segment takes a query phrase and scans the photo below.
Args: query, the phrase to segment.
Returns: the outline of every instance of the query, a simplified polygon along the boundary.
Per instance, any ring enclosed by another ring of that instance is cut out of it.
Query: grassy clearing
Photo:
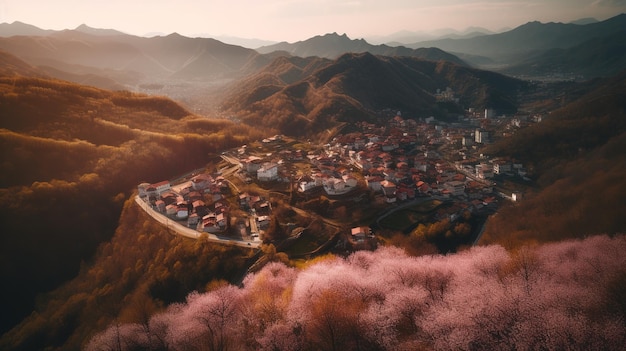
[[[397,231],[403,231],[418,222],[427,222],[432,212],[442,204],[442,201],[438,200],[430,200],[395,212],[380,221],[380,226]]]

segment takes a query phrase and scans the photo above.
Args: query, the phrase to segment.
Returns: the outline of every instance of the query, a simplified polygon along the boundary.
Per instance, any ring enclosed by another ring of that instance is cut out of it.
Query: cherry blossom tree
[[[584,240],[525,247],[510,253],[499,246],[474,247],[456,254],[413,257],[396,248],[383,247],[374,252],[358,252],[346,258],[329,258],[315,262],[300,271],[280,263],[272,263],[244,280],[243,287],[225,286],[205,294],[191,293],[185,303],[171,305],[166,312],[152,316],[148,324],[114,324],[90,340],[86,350],[286,350],[290,351],[329,350],[508,350],[515,349],[622,350],[626,342],[626,318],[623,298],[626,279],[626,235],[611,236],[595,236]]]

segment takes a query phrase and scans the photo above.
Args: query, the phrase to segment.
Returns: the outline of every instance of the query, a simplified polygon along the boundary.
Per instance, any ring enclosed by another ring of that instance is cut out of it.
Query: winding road
[[[136,196],[135,201],[144,211],[154,219],[168,228],[169,231],[173,231],[177,235],[178,235],[193,239],[198,239],[203,233],[199,232],[196,230],[186,227],[156,211],[138,196]],[[206,233],[210,242],[218,243],[228,245],[233,245],[257,249],[261,245],[261,241],[247,241],[224,237],[220,237],[214,234]]]

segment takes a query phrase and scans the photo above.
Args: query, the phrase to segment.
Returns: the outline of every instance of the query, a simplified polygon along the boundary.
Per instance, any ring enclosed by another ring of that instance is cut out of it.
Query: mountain
[[[413,48],[422,47],[437,47],[445,51],[453,53],[462,53],[474,55],[485,56],[500,62],[508,64],[517,63],[533,55],[556,48],[567,49],[597,37],[606,36],[623,30],[626,26],[626,14],[622,14],[604,21],[583,25],[571,24],[530,22],[507,32],[466,39],[447,39],[414,43],[408,46]]]
[[[261,53],[270,53],[276,51],[283,51],[295,56],[305,57],[312,56],[335,59],[346,53],[359,53],[368,52],[374,55],[391,56],[411,56],[434,61],[443,60],[455,63],[461,65],[466,65],[463,61],[455,56],[435,48],[421,48],[416,50],[403,47],[392,47],[385,45],[372,45],[362,39],[351,39],[345,34],[330,33],[325,35],[313,37],[304,41],[293,43],[282,42],[277,44],[261,47],[256,50]]]
[[[128,72],[135,76],[139,75],[138,80],[155,79],[166,79],[178,76],[192,75],[199,80],[215,79],[240,74],[239,70],[258,54],[253,50],[222,43],[213,39],[183,37],[175,33],[164,37],[145,38],[127,35],[106,35],[99,31],[97,35],[80,26],[81,30],[70,30],[58,32],[45,37],[22,37],[0,38],[0,49],[11,53],[34,65],[47,65],[63,70],[70,70],[70,73],[85,73],[84,71],[97,74],[104,70]]]
[[[206,38],[188,38],[175,33],[169,35],[149,38],[134,36],[111,30],[95,29],[82,25],[74,30],[57,31],[43,36],[16,36],[0,39],[0,51],[9,52],[35,67],[39,67],[50,76],[104,89],[140,91],[148,93],[168,96],[184,104],[189,109],[209,116],[215,114],[215,105],[219,98],[223,86],[232,80],[256,71],[270,62],[277,54],[262,55],[251,49],[223,43],[214,39]]]
[[[125,35],[125,33],[112,29],[102,29],[90,27],[86,24],[82,24],[75,28],[75,31],[93,35],[106,36]]]
[[[11,23],[0,23],[0,37],[23,36],[46,36],[55,32],[51,30],[45,30],[32,25],[17,21]]]
[[[411,57],[393,57],[375,56],[369,53],[356,54],[346,54],[333,61],[310,57],[306,59],[298,58],[279,58],[259,73],[241,81],[232,88],[222,104],[222,110],[252,125],[273,126],[290,135],[311,135],[335,126],[339,123],[372,118],[375,112],[390,108],[417,117],[427,117],[434,114],[445,119],[452,111],[435,103],[435,90],[451,87],[460,98],[460,105],[479,107],[490,106],[504,112],[514,112],[516,93],[526,85],[520,81],[490,72],[473,69],[444,61],[434,62]],[[457,107],[457,114],[462,107]]]
[[[512,67],[505,68],[502,72],[513,76],[550,77],[577,78],[581,76],[587,79],[595,77],[606,77],[615,75],[626,68],[626,31],[612,33],[607,36],[597,37],[567,49],[552,49]]]

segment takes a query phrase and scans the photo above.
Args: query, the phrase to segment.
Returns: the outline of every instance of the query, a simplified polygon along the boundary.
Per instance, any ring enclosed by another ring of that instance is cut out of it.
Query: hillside
[[[566,49],[552,49],[545,52],[536,57],[531,58],[517,65],[504,69],[503,73],[516,76],[522,75],[532,77],[549,77],[578,78],[589,79],[595,77],[607,77],[617,74],[626,67],[626,31],[619,31],[603,37],[598,37]]]
[[[436,61],[442,60],[452,62],[461,65],[465,65],[465,62],[453,55],[436,48],[424,48],[412,49],[401,46],[373,45],[362,39],[350,39],[344,34],[331,33],[324,35],[316,36],[306,40],[293,43],[289,43],[283,42],[258,48],[257,51],[264,54],[279,51],[283,51],[295,56],[305,57],[314,56],[331,59],[336,59],[347,53],[362,53],[367,52],[374,55],[389,56],[406,56],[415,57],[427,60]]]
[[[433,41],[427,41],[406,45],[412,48],[425,47],[436,47],[451,53],[461,53],[488,57],[502,63],[510,65],[542,52],[553,49],[567,49],[598,37],[604,37],[623,30],[626,26],[626,14],[622,14],[601,22],[591,23],[584,25],[575,24],[530,22],[507,32],[464,39],[445,39]]]
[[[175,33],[164,37],[143,38],[129,35],[105,33],[89,31],[79,27],[79,29],[61,31],[45,36],[17,36],[6,38],[0,38],[0,49],[19,57],[32,65],[41,66],[49,66],[72,73],[100,73],[107,70],[128,72],[134,75],[139,75],[138,80],[176,78],[193,78],[202,80],[222,78],[239,74],[239,70],[258,54],[253,50],[222,43],[213,39],[184,37]]]
[[[25,318],[20,324],[0,338],[0,347],[4,350],[80,350],[94,332],[105,328],[114,320],[129,322],[148,318],[173,302],[182,302],[190,291],[203,292],[224,282],[235,283],[232,279],[240,277],[245,268],[250,251],[233,246],[214,245],[208,242],[191,240],[171,235],[167,230],[149,217],[133,200],[128,200],[120,214],[115,235],[100,247],[88,265],[83,265],[75,278],[49,293],[39,296],[34,312]]]
[[[45,36],[55,32],[50,30],[44,30],[35,26],[18,21],[15,21],[11,23],[0,23],[0,37],[7,37],[20,35],[21,36]]]
[[[0,169],[0,230],[2,237],[0,248],[0,277],[6,284],[2,292],[3,316],[1,330],[5,331],[33,309],[34,298],[38,293],[49,290],[78,273],[80,262],[90,258],[98,245],[112,236],[121,210],[122,202],[140,181],[155,182],[170,178],[182,170],[194,169],[207,163],[209,154],[229,145],[233,146],[267,135],[270,131],[238,125],[224,120],[213,120],[193,115],[170,99],[125,92],[112,92],[45,78],[18,76],[18,69],[13,75],[0,76],[0,101],[3,117],[0,123],[1,164]],[[26,63],[3,59],[2,72],[10,71],[16,66],[29,68]],[[34,76],[45,76],[34,70]]]
[[[214,114],[216,105],[225,84],[254,72],[271,62],[277,54],[262,55],[251,49],[226,44],[211,38],[188,38],[175,33],[165,36],[146,38],[129,35],[113,30],[97,29],[82,25],[73,30],[34,32],[30,35],[2,37],[2,33],[20,32],[24,27],[14,23],[0,28],[0,51],[9,52],[34,67],[38,67],[48,75],[55,78],[105,89],[136,91],[167,96],[179,102],[191,111],[208,116]]]
[[[626,313],[623,287],[626,281],[625,237],[597,236],[584,240],[522,248],[515,252],[508,252],[499,246],[476,247],[455,255],[411,257],[397,248],[382,248],[375,252],[361,251],[345,258],[327,257],[310,262],[302,270],[275,263],[256,274],[248,276],[242,286],[221,286],[205,293],[191,293],[185,301],[149,318],[138,316],[127,318],[125,323],[113,323],[85,343],[86,351],[114,349],[119,345],[133,345],[135,349],[203,349],[204,344],[221,345],[224,349],[247,350],[425,350],[562,349],[587,349],[622,350],[626,335],[622,324]]]
[[[499,243],[513,247],[525,242],[556,241],[571,237],[580,238],[596,233],[623,233],[625,227],[623,199],[626,194],[626,186],[622,180],[626,178],[626,158],[623,151],[626,147],[626,71],[620,75],[597,82],[594,89],[575,101],[556,111],[545,121],[535,126],[520,131],[512,137],[490,146],[483,151],[488,154],[512,156],[530,166],[537,175],[538,188],[525,196],[525,200],[520,203],[504,208],[489,221],[482,242],[487,243]]]
[[[314,134],[332,127],[339,123],[371,118],[373,112],[391,108],[415,117],[427,117],[431,115],[447,118],[449,113],[459,113],[448,106],[440,106],[436,104],[434,93],[439,89],[452,88],[460,98],[460,106],[480,108],[490,106],[504,113],[514,111],[517,92],[526,85],[517,80],[490,72],[477,70],[445,62],[436,62],[407,57],[384,57],[365,54],[347,54],[334,61],[321,61],[311,58],[303,62],[314,62],[313,68],[320,68],[307,75],[312,69],[303,70],[292,60],[282,58],[276,61],[257,74],[239,82],[230,91],[222,106],[222,110],[252,125],[276,126],[282,133],[292,135]]]
[[[0,77],[16,77],[20,76],[29,77],[39,77],[43,78],[48,76],[44,72],[30,65],[11,54],[6,52],[0,51]]]

